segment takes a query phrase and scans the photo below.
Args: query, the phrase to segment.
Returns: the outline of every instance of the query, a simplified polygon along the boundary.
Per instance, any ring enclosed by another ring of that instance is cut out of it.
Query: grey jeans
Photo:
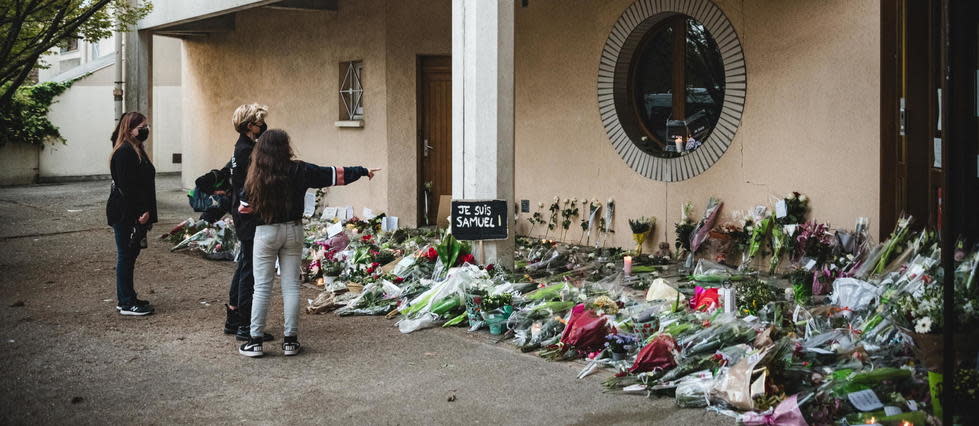
[[[250,335],[254,337],[263,336],[271,290],[276,271],[275,266],[278,258],[283,299],[284,325],[284,336],[297,336],[300,298],[300,267],[304,236],[303,226],[294,222],[267,225],[261,225],[256,228],[253,251],[254,292],[252,303]]]

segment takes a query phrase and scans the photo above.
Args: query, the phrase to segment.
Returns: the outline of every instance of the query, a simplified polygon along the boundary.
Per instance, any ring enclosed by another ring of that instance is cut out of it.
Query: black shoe
[[[301,350],[301,346],[298,341],[296,336],[284,336],[284,340],[282,344],[282,349],[285,356],[290,356],[297,355]]]
[[[224,334],[234,334],[237,332],[239,325],[238,310],[232,310],[226,303],[226,321],[223,330]]]
[[[127,316],[143,316],[151,314],[154,312],[153,308],[148,306],[141,306],[136,305],[132,306],[126,306],[120,307],[118,312],[122,315]]]
[[[135,306],[144,307],[148,307],[151,305],[149,301],[144,300],[136,299]],[[119,305],[116,306],[117,311],[123,310],[123,306]]]
[[[239,325],[236,335],[236,340],[241,341],[247,341],[251,339],[250,330],[250,325]],[[263,333],[263,341],[270,341],[274,340],[274,336],[268,333]]]
[[[250,338],[248,342],[244,343],[239,346],[239,353],[246,356],[251,357],[260,357],[264,355],[262,344],[262,340],[259,338]]]

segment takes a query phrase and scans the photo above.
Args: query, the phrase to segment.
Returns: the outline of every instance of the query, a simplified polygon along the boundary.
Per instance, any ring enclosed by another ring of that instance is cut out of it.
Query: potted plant
[[[611,352],[613,360],[618,361],[625,359],[626,355],[637,346],[638,340],[634,337],[630,335],[618,334],[610,334],[605,337],[605,347]]]
[[[638,219],[629,219],[629,223],[636,246],[635,250],[637,255],[642,255],[642,246],[648,236],[652,231],[656,221],[655,218],[642,217]]]
[[[324,289],[330,289],[334,286],[339,276],[343,273],[344,267],[341,262],[323,260],[321,264],[321,270],[324,281]]]
[[[482,298],[481,311],[482,315],[490,329],[490,333],[496,335],[502,334],[505,323],[509,317],[513,310],[512,305],[512,295],[504,292],[503,294],[486,296]]]
[[[470,326],[470,331],[474,331],[477,329],[481,328],[484,323],[482,314],[483,310],[483,300],[486,296],[486,291],[479,289],[473,289],[465,294],[465,301],[466,313]]]

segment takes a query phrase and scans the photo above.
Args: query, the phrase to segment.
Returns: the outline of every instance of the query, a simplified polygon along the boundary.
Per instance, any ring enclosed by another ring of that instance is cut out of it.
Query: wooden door
[[[451,118],[452,114],[451,61],[450,56],[425,56],[419,58],[418,89],[418,154],[420,163],[419,172],[419,209],[420,225],[435,225],[439,201],[442,195],[451,195],[452,187],[452,134]]]
[[[881,221],[879,230],[882,239],[887,237],[902,214],[914,216],[916,228],[926,227],[937,228],[942,224],[940,220],[945,166],[942,162],[945,145],[941,132],[939,116],[940,93],[944,76],[941,67],[941,2],[937,0],[886,0],[882,2],[881,123]]]

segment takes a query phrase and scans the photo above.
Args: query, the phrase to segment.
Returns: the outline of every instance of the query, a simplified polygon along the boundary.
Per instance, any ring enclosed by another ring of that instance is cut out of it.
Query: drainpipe
[[[115,61],[114,65],[115,69],[115,77],[113,93],[115,112],[115,120],[118,121],[123,113],[123,55],[123,34],[119,31],[114,31],[115,45]]]

